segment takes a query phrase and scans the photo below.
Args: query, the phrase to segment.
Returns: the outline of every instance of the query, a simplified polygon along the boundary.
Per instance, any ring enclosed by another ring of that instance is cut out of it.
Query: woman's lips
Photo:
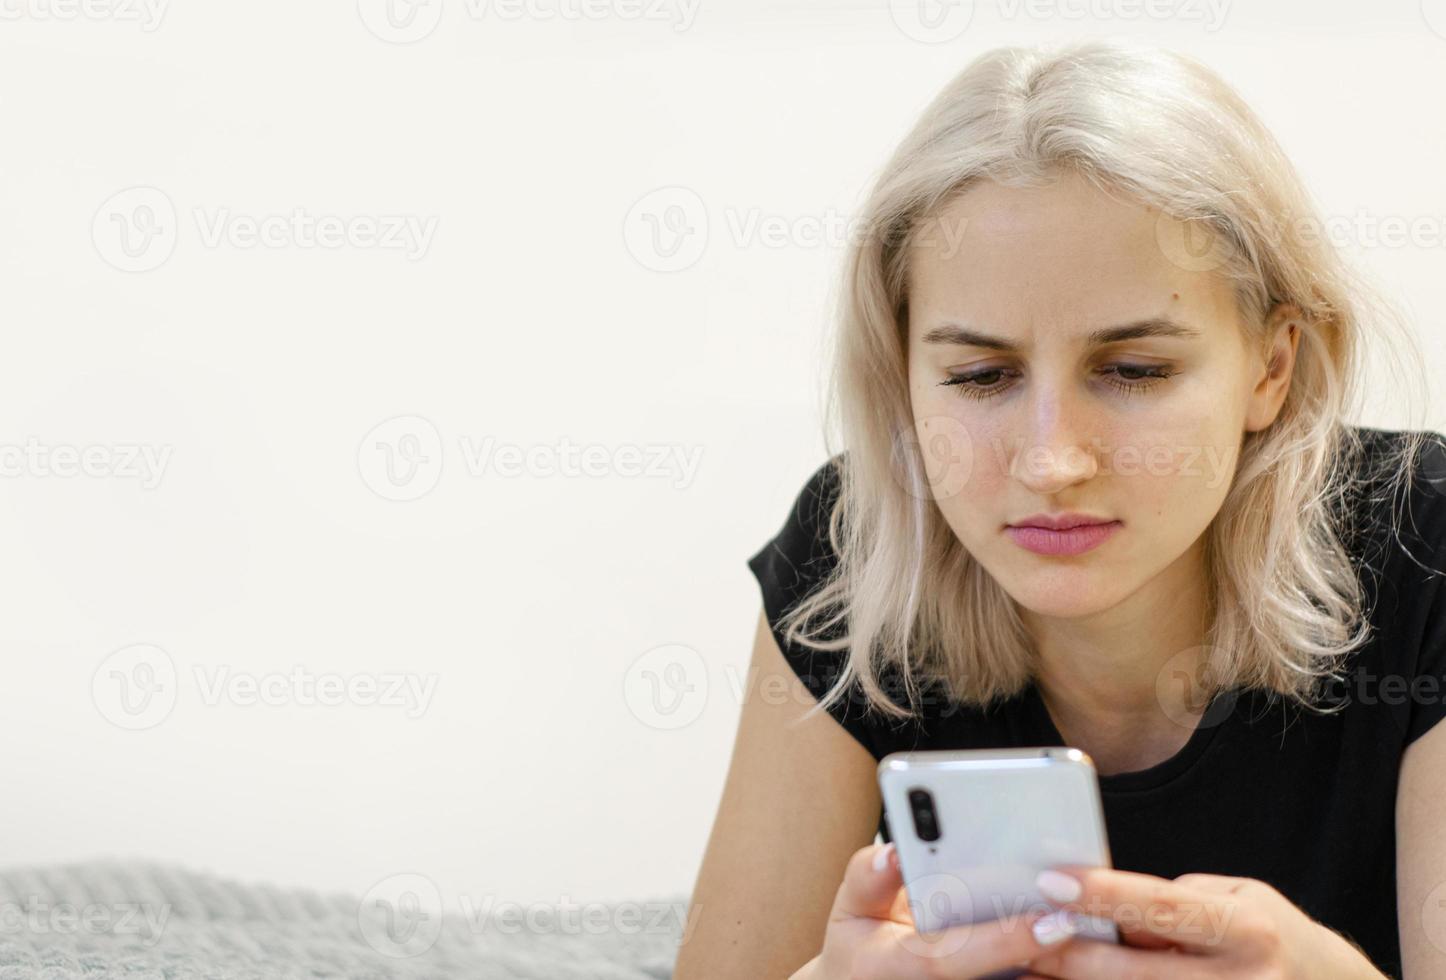
[[[1078,555],[1097,547],[1114,534],[1123,525],[1119,520],[1106,523],[1085,525],[1065,530],[1054,530],[1030,526],[1009,526],[1004,530],[1016,543],[1032,552],[1043,555]]]

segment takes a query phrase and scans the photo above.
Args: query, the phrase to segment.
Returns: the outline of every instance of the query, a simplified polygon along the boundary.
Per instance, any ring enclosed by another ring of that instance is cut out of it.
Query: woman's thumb
[[[895,916],[895,904],[902,882],[895,845],[891,843],[861,848],[851,858],[835,903],[835,912],[855,917],[890,919]]]

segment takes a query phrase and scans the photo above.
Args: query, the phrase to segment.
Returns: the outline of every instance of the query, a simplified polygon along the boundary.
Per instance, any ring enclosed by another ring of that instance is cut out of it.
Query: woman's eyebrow
[[[1197,338],[1203,335],[1198,329],[1167,317],[1153,317],[1090,332],[1085,339],[1086,346],[1093,347],[1130,340],[1159,337]],[[962,346],[970,346],[1015,353],[1018,349],[1012,341],[984,333],[953,323],[944,323],[928,331],[922,338],[922,343]]]

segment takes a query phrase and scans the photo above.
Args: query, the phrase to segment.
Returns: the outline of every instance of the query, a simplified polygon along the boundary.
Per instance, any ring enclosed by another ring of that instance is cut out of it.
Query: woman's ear
[[[1307,326],[1300,309],[1295,304],[1281,303],[1273,307],[1266,319],[1267,344],[1258,381],[1250,394],[1245,423],[1245,431],[1257,431],[1267,428],[1276,418],[1288,392],[1301,333]]]

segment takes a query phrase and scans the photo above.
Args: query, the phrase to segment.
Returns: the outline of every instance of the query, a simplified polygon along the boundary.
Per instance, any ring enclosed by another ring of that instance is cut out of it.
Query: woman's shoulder
[[[1346,493],[1347,543],[1356,560],[1373,571],[1398,577],[1409,567],[1446,571],[1446,435],[1427,429],[1388,429],[1359,425],[1349,427],[1361,451],[1352,454],[1352,479]]]
[[[1430,430],[1393,430],[1359,427],[1362,474],[1352,500],[1357,529],[1351,537],[1352,553],[1368,591],[1373,640],[1353,661],[1352,682],[1357,698],[1387,712],[1407,745],[1446,717],[1446,610],[1446,436]]]
[[[845,450],[827,459],[810,474],[796,493],[783,522],[774,535],[749,560],[749,565],[764,587],[766,600],[772,595],[778,602],[779,611],[805,597],[834,570],[839,557],[832,544],[829,532],[830,520],[841,490],[841,469],[847,456]]]

